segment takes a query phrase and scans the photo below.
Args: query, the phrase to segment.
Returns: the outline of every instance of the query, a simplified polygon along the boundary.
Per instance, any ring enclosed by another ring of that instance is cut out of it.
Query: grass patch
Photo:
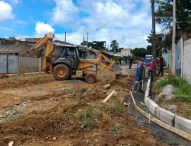
[[[85,88],[83,88],[81,89],[77,92],[81,95],[87,91],[89,89]]]
[[[98,129],[98,122],[96,122],[95,116],[92,109],[89,107],[87,107],[87,108],[82,111],[83,112],[80,112],[78,117],[81,122],[81,123],[84,128],[91,129]]]
[[[121,115],[125,112],[125,108],[123,104],[123,103],[118,100],[113,100],[111,103],[111,108],[112,108],[114,113],[120,115]]]
[[[114,125],[113,124],[110,130],[116,132],[118,132],[120,129]]]
[[[191,102],[191,85],[184,79],[177,77],[173,75],[168,75],[167,78],[156,83],[154,87],[154,92],[156,93],[160,93],[162,91],[163,87],[164,87],[169,84],[175,87],[175,94],[174,92],[176,100],[183,102]]]

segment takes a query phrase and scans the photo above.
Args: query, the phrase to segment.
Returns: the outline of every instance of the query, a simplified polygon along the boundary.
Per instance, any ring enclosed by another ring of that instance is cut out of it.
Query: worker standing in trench
[[[134,90],[134,92],[141,91],[141,86],[142,82],[141,82],[143,78],[143,65],[141,59],[140,59],[137,64],[135,75]]]

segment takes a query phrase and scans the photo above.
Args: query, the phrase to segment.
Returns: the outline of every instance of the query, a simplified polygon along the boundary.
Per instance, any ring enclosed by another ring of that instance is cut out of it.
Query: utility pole
[[[154,0],[151,0],[151,4],[152,14],[152,44],[153,56],[155,59],[156,55],[156,51],[155,40],[156,42],[155,37],[155,4]]]
[[[88,31],[87,33],[87,47],[88,45]]]
[[[175,72],[175,62],[176,54],[176,50],[175,46],[176,46],[175,42],[176,38],[176,0],[173,0],[173,24],[172,39],[172,63],[171,61],[172,67],[172,72],[176,73]]]
[[[107,47],[106,42],[105,40],[105,51],[107,51]]]
[[[65,33],[65,43],[66,41],[66,31]]]
[[[83,38],[83,45],[84,47],[85,40],[84,35]]]

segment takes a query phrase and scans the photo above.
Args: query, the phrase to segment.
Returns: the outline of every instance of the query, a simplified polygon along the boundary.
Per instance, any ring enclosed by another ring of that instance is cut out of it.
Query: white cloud
[[[66,36],[66,41],[74,44],[80,44],[82,42],[83,38],[83,36],[79,33],[68,33],[66,34],[67,38]],[[55,39],[61,40],[64,41],[65,37],[65,36],[64,32],[63,34],[55,34]]]
[[[86,36],[86,33],[89,32],[89,40],[92,41],[96,40],[99,41],[107,41],[108,46],[112,40],[115,39],[120,43],[120,47],[129,47],[129,45],[134,48],[135,47],[147,47],[147,42],[145,38],[151,31],[151,22],[150,5],[150,1],[140,0],[134,0],[130,1],[124,0],[98,0],[94,1],[86,0],[75,1],[75,3],[71,0],[54,0],[57,6],[53,10],[52,19],[54,23],[52,24],[61,26],[66,30],[70,29],[72,31],[70,35],[71,41],[75,39],[75,42],[81,42],[83,37]],[[60,33],[61,38],[65,36]]]
[[[55,30],[54,29],[50,24],[42,22],[37,22],[36,25],[35,29],[37,37],[38,36],[42,36],[47,33],[52,32],[50,33],[54,33]]]
[[[3,1],[0,1],[0,21],[2,21],[12,19],[14,18],[14,15],[13,14],[11,5]]]
[[[53,23],[60,24],[65,25],[63,24],[69,23],[75,18],[73,18],[74,16],[77,12],[78,9],[77,8],[72,1],[73,0],[54,0],[56,5],[56,6],[53,11],[53,14],[52,19]],[[73,17],[69,17],[72,15]]]

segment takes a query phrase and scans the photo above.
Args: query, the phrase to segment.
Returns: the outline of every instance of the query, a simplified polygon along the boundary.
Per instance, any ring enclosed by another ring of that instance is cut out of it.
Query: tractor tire
[[[90,84],[92,84],[96,82],[96,76],[93,74],[87,74],[85,77],[85,81]]]
[[[54,67],[54,70],[53,74],[55,79],[60,81],[65,80],[69,78],[70,78],[71,74],[70,68],[66,65],[64,64],[59,64]]]

